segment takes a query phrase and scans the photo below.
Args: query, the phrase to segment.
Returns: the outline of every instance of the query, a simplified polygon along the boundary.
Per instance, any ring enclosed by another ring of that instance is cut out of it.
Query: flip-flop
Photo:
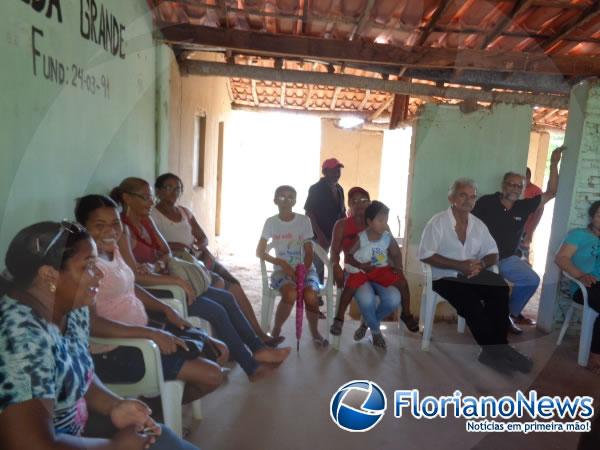
[[[313,341],[317,347],[326,348],[329,344],[328,340],[322,337],[318,337],[320,338],[313,338]]]
[[[267,339],[263,340],[263,343],[267,346],[272,348],[276,348],[279,345],[285,340],[285,336],[280,335],[278,336],[274,336],[270,337]]]
[[[342,328],[344,323],[344,319],[334,318],[334,321],[330,328],[330,333],[335,336],[338,336],[342,334]]]

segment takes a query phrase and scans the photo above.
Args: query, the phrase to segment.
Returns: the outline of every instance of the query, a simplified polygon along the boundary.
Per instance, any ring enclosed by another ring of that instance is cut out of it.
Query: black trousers
[[[432,289],[449,302],[465,320],[479,346],[507,344],[508,317],[509,313],[509,287],[501,276],[485,269],[474,277],[470,278],[460,275],[454,278],[450,277],[433,281]]]
[[[600,282],[597,282],[587,289],[589,306],[595,310],[595,311],[600,312]],[[596,354],[600,354],[600,315],[596,320],[594,326],[591,347],[591,352]],[[580,304],[583,304],[583,299],[582,295],[581,290],[577,290],[573,297],[574,301]]]

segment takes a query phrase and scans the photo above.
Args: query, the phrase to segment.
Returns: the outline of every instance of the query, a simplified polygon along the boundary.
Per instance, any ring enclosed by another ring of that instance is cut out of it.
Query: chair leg
[[[398,323],[399,341],[399,345],[401,349],[404,348],[405,340],[404,324],[401,319],[400,317],[402,312],[401,306],[398,312]]]
[[[424,326],[421,349],[425,351],[429,350],[429,346],[431,338],[435,312],[437,304],[437,297],[433,294],[427,298],[426,303],[425,313]]]
[[[203,419],[202,407],[201,400],[199,399],[192,402],[192,414],[194,419],[199,420]]]
[[[177,436],[182,437],[183,428],[182,421],[182,402],[184,383],[180,381],[170,381],[164,383],[161,393],[161,401],[163,412],[164,422]]]
[[[419,320],[419,327],[421,332],[423,332],[424,328],[426,311],[427,305],[427,289],[424,285],[423,290],[421,297],[420,307]]]
[[[599,313],[588,307],[583,310],[579,347],[578,356],[578,364],[581,366],[587,366],[589,358],[593,331],[595,321]]]
[[[330,334],[330,340],[334,349],[339,351],[340,348],[341,336],[335,336]],[[339,288],[336,289],[335,302],[334,310],[336,314],[337,312],[339,307],[341,295],[342,290]],[[333,320],[333,316],[332,314],[332,318]]]
[[[565,316],[563,324],[560,331],[558,339],[556,344],[557,346],[561,345],[562,342],[570,323],[573,314],[575,309],[575,306],[571,305],[568,310]]]
[[[457,327],[458,333],[464,334],[466,325],[466,321],[463,317],[459,315],[458,318],[458,322]]]
[[[265,332],[269,331],[270,327],[271,314],[272,308],[273,297],[268,293],[263,293],[262,303],[261,310],[261,327]]]

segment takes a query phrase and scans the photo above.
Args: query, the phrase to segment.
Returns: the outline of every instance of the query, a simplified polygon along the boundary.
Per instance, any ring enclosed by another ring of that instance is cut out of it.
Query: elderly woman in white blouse
[[[238,280],[224,267],[218,262],[208,249],[208,238],[189,209],[176,203],[183,192],[183,182],[176,174],[166,173],[159,176],[155,182],[155,191],[159,201],[153,209],[151,215],[163,237],[164,237],[173,253],[179,256],[191,255],[204,263],[211,272],[213,283],[213,287],[226,289],[233,294],[242,311],[256,333],[265,344],[271,346],[276,346],[284,340],[283,336],[271,337],[261,329],[252,306]]]

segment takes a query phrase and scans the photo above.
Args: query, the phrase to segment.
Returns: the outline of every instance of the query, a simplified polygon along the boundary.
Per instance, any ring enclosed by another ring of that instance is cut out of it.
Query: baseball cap
[[[333,169],[339,167],[343,168],[345,166],[335,158],[331,158],[326,160],[325,160],[322,165],[322,169]]]

